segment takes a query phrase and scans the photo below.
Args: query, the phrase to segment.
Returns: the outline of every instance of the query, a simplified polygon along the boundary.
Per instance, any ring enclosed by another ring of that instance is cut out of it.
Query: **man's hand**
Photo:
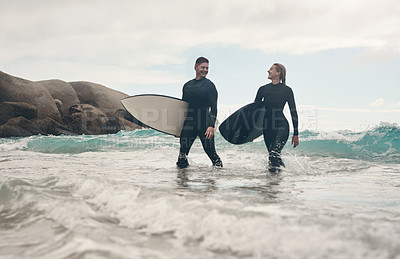
[[[297,135],[292,137],[292,142],[291,142],[293,146],[293,148],[297,147],[299,144],[299,139]]]
[[[212,126],[208,127],[205,133],[205,135],[207,139],[211,139],[214,135],[215,129],[214,131],[214,127],[210,127]]]

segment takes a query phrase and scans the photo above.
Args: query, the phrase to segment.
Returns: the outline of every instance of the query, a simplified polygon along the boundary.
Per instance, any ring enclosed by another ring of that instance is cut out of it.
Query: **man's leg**
[[[180,148],[178,157],[177,166],[180,168],[184,168],[188,167],[189,164],[186,156],[187,156],[189,152],[191,147],[197,136],[197,133],[192,126],[184,126],[181,133],[180,140]]]
[[[213,166],[219,167],[223,167],[223,164],[220,158],[216,152],[215,147],[214,137],[210,138],[212,139],[207,139],[202,133],[202,135],[200,138],[203,148],[206,153],[212,162],[213,164]]]

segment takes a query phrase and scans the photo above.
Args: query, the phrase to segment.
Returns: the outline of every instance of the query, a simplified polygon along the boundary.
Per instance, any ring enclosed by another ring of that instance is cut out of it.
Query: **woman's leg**
[[[266,129],[263,133],[264,133],[264,140],[268,150],[269,154],[269,166],[272,168],[278,168],[281,166],[285,166],[281,158],[281,152],[287,141],[289,136],[289,127],[288,123],[282,123],[284,124],[271,130]]]

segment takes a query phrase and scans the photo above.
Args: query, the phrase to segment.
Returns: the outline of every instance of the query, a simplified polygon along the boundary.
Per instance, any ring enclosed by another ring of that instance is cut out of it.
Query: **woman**
[[[268,78],[273,82],[260,87],[256,95],[255,102],[264,101],[266,110],[264,121],[264,128],[263,130],[264,140],[269,153],[269,172],[280,172],[280,166],[285,166],[281,158],[281,151],[287,142],[289,135],[289,124],[283,113],[284,106],[287,102],[289,105],[294,131],[292,142],[294,148],[299,144],[298,131],[298,117],[293,92],[291,88],[286,85],[286,68],[281,64],[275,62],[268,71]]]

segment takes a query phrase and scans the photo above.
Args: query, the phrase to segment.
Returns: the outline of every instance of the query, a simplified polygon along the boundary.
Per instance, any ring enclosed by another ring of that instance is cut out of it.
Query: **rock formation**
[[[40,134],[45,135],[59,135],[63,134],[67,135],[88,134],[109,134],[116,133],[121,130],[134,130],[140,127],[135,122],[132,116],[129,115],[120,102],[122,98],[127,97],[127,95],[118,91],[113,90],[105,86],[88,82],[72,82],[68,83],[60,80],[48,80],[35,82],[15,77],[0,71],[0,137],[23,137]]]

